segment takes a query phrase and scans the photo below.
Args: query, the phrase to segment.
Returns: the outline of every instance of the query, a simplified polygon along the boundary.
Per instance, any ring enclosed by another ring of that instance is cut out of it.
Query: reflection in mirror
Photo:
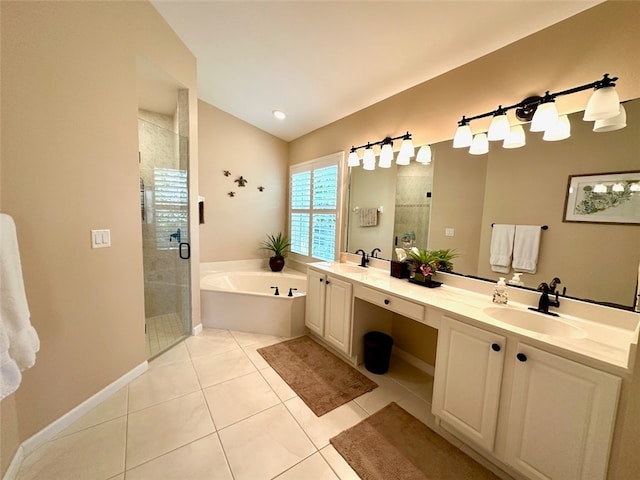
[[[430,215],[421,215],[423,223],[395,225],[390,213],[396,216],[396,191],[404,188],[398,167],[365,173],[361,168],[351,168],[350,208],[346,250],[382,248],[384,258],[395,258],[389,246],[404,232],[416,231],[416,245],[424,249],[452,248],[462,255],[454,263],[454,270],[460,274],[476,276],[495,281],[501,274],[492,271],[489,262],[492,223],[548,225],[549,229],[542,233],[536,273],[521,275],[526,287],[535,288],[541,282],[550,282],[555,276],[560,278],[568,296],[630,309],[634,304],[638,286],[638,271],[640,260],[640,226],[635,225],[580,223],[563,222],[566,196],[569,176],[639,170],[638,155],[640,148],[640,99],[624,103],[627,113],[627,128],[604,133],[593,133],[593,122],[583,122],[581,113],[570,114],[571,137],[565,140],[552,142],[542,140],[542,133],[532,133],[525,124],[527,146],[516,149],[503,149],[500,142],[491,142],[489,154],[480,156],[469,155],[467,149],[453,149],[450,141],[434,145],[433,176],[424,180],[433,182]],[[370,229],[354,226],[353,208],[359,204],[384,206],[379,228]],[[417,240],[422,227],[429,241]],[[424,193],[432,190],[425,182]]]

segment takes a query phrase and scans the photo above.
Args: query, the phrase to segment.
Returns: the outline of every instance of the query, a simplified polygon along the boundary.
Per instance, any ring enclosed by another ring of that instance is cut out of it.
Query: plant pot
[[[270,257],[269,262],[270,269],[274,272],[281,272],[285,265],[285,261],[284,257],[272,256],[274,257]]]
[[[409,278],[409,281],[412,283],[427,287],[428,288],[436,288],[442,285],[442,283],[433,280],[431,275],[426,276],[419,272],[416,272],[413,278]]]

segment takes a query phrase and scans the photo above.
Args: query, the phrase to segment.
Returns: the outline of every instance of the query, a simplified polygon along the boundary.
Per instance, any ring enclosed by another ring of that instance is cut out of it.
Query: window
[[[156,242],[157,248],[161,250],[177,249],[180,242],[188,242],[188,202],[187,171],[168,168],[154,168],[155,198]],[[180,239],[178,242],[177,233],[180,228]]]
[[[313,259],[330,261],[336,259],[338,252],[339,223],[342,194],[342,168],[344,153],[340,152],[308,162],[290,167],[290,224],[291,252]]]

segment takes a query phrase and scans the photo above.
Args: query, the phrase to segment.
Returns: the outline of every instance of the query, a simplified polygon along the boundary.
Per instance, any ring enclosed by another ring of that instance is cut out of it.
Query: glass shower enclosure
[[[147,357],[151,358],[166,350],[190,334],[191,326],[190,263],[188,185],[188,139],[176,133],[178,129],[174,117],[146,111],[139,111],[138,126],[139,140],[140,192],[140,216],[142,229]]]

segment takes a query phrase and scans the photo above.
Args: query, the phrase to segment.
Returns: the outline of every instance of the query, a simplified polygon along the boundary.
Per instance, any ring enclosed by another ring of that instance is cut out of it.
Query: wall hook
[[[224,176],[228,177],[229,176],[231,175],[231,172],[227,170],[224,170],[223,172]]]
[[[260,192],[263,192],[264,191],[264,187],[263,186],[259,186],[257,187]]]
[[[241,176],[235,180],[239,187],[245,187],[248,182],[247,180],[242,177],[244,176]]]
[[[226,194],[230,197],[234,197],[235,196],[235,192],[233,191],[231,191]]]

